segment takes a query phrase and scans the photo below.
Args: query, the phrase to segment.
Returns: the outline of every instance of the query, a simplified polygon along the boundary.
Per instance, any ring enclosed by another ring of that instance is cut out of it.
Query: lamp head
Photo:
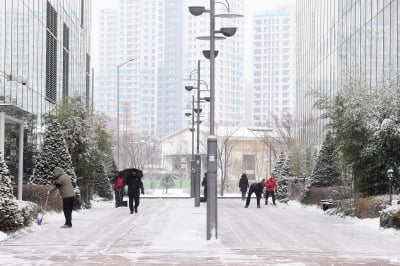
[[[190,6],[189,9],[189,11],[192,15],[197,16],[202,15],[205,11],[205,7],[199,6]]]
[[[196,108],[193,110],[197,113],[201,113],[202,112],[202,108],[198,108],[200,109]]]
[[[203,50],[203,55],[208,59],[210,59],[210,50]],[[218,54],[218,52],[216,49],[214,52],[214,58],[216,58]]]
[[[28,78],[24,76],[22,77],[21,78],[21,84],[23,85],[27,85],[28,83]]]
[[[208,102],[210,102],[210,97],[204,97],[203,99]]]
[[[194,89],[194,87],[190,85],[186,85],[188,86],[185,86],[185,89],[188,91],[190,91]]]
[[[187,117],[191,116],[191,113],[187,112],[186,114],[185,112],[185,116],[189,116]]]
[[[228,37],[232,37],[236,32],[237,28],[233,27],[227,27],[225,28],[221,28],[220,31],[224,36]]]
[[[387,174],[389,178],[393,177],[394,170],[390,168],[387,170]]]

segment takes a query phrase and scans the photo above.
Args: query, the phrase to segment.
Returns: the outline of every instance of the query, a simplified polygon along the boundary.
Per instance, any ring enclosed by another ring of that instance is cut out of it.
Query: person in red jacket
[[[266,194],[265,201],[265,205],[268,205],[268,199],[269,195],[271,195],[273,203],[273,205],[276,205],[275,200],[275,193],[277,190],[277,183],[274,175],[271,175],[265,182]]]
[[[116,208],[122,206],[123,199],[123,195],[124,181],[122,177],[122,173],[121,171],[113,178],[112,182],[114,183],[114,187],[113,187],[115,194],[115,206]]]

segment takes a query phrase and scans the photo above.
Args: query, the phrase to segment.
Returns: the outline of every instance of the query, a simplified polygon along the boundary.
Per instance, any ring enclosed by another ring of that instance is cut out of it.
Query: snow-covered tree
[[[30,178],[30,184],[46,185],[50,184],[50,179],[54,177],[53,171],[54,167],[61,167],[71,178],[72,184],[74,188],[75,195],[75,200],[74,205],[76,208],[80,208],[82,204],[82,200],[80,194],[80,190],[77,184],[77,178],[74,170],[69,152],[66,144],[61,126],[57,120],[51,120],[47,125],[43,143],[41,150],[35,162],[35,166],[33,170],[33,174]]]
[[[341,175],[337,155],[334,144],[332,139],[332,135],[330,131],[328,131],[324,142],[317,158],[316,164],[313,170],[311,177],[310,186],[324,187],[335,186],[340,185],[341,181],[340,177]]]
[[[285,154],[281,152],[278,157],[273,170],[272,171],[276,178],[278,186],[278,190],[276,196],[277,199],[281,202],[286,202],[289,200],[288,189],[288,184],[287,179],[289,176],[289,169],[287,164],[287,160]]]
[[[42,185],[46,185],[50,184],[50,179],[54,177],[53,171],[54,167],[59,167],[63,169],[67,174],[71,176],[74,188],[77,187],[77,178],[74,170],[72,164],[71,157],[69,153],[61,126],[57,120],[52,120],[47,126],[42,147],[40,152],[36,160],[34,169],[33,174],[30,179],[30,183]]]
[[[2,153],[0,156],[0,231],[6,232],[15,230],[24,225],[24,219],[19,211],[17,201],[13,195],[13,191],[10,177],[8,168],[4,161]]]
[[[106,199],[111,200],[113,199],[113,193],[110,181],[104,167],[103,163],[100,163],[98,166],[97,176],[95,178],[95,190],[98,196],[99,196]]]
[[[11,199],[14,198],[13,194],[13,190],[10,177],[8,168],[4,161],[2,154],[0,152],[0,198],[7,198]]]
[[[327,96],[321,96],[316,103],[317,107],[325,111],[324,117],[329,119],[329,126],[335,134],[335,146],[340,155],[340,160],[343,164],[343,168],[350,168],[354,178],[354,186],[357,191],[363,193],[364,196],[381,194],[387,192],[386,170],[392,166],[396,171],[399,166],[399,161],[396,157],[397,151],[400,144],[396,138],[392,127],[385,127],[385,119],[392,119],[397,124],[396,120],[391,118],[400,116],[400,109],[398,108],[400,101],[400,91],[398,88],[399,74],[394,72],[389,69],[385,69],[384,73],[388,75],[384,77],[372,87],[368,84],[362,82],[364,79],[357,76],[344,76],[343,87],[337,93],[335,97]],[[356,71],[351,74],[358,73],[363,74]]]

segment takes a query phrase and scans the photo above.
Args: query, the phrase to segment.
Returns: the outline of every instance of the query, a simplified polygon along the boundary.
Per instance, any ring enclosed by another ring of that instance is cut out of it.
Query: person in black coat
[[[247,176],[244,172],[241,176],[239,183],[239,187],[242,194],[242,200],[245,200],[246,196],[247,189],[249,188],[249,184]]]
[[[249,208],[248,207],[250,203],[251,196],[254,192],[256,194],[257,202],[257,208],[260,208],[260,201],[264,187],[264,180],[263,178],[260,182],[251,184],[249,190],[246,202],[245,208]]]
[[[137,209],[139,205],[140,195],[140,191],[142,195],[143,193],[144,195],[144,189],[142,181],[140,176],[138,176],[136,172],[132,171],[128,176],[126,180],[126,185],[128,185],[128,191],[129,203],[130,213],[133,214],[133,210],[136,214],[137,213]],[[133,207],[133,199],[135,203]]]
[[[202,181],[202,185],[204,189],[203,190],[204,198],[200,200],[203,202],[206,202],[207,200],[207,173],[204,173],[204,176]]]

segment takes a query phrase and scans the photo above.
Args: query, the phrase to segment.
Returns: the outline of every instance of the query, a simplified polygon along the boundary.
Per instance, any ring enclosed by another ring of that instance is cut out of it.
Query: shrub
[[[379,218],[380,216],[380,226],[384,228],[391,228],[400,229],[400,207],[391,207],[381,211]]]
[[[355,204],[356,210],[356,215],[357,217],[362,219],[367,218],[376,218],[380,216],[380,211],[384,209],[385,205],[385,201],[383,198],[379,197],[369,197],[367,198],[362,198],[357,200]]]
[[[305,204],[315,204],[319,205],[321,200],[325,199],[340,200],[346,199],[350,198],[351,192],[350,188],[342,186],[337,186],[339,187],[312,187],[307,190],[306,191],[303,198],[302,198],[301,202]]]
[[[54,187],[55,186],[47,185],[33,185],[29,184],[31,185],[23,185],[23,187],[22,200],[31,202],[35,203],[39,206],[40,210],[44,207],[47,195],[47,191],[53,189]],[[62,210],[62,200],[58,190],[55,191],[55,192],[49,195],[49,198],[46,210],[48,211],[51,210],[59,212]],[[14,188],[14,194],[16,194],[16,188]]]

